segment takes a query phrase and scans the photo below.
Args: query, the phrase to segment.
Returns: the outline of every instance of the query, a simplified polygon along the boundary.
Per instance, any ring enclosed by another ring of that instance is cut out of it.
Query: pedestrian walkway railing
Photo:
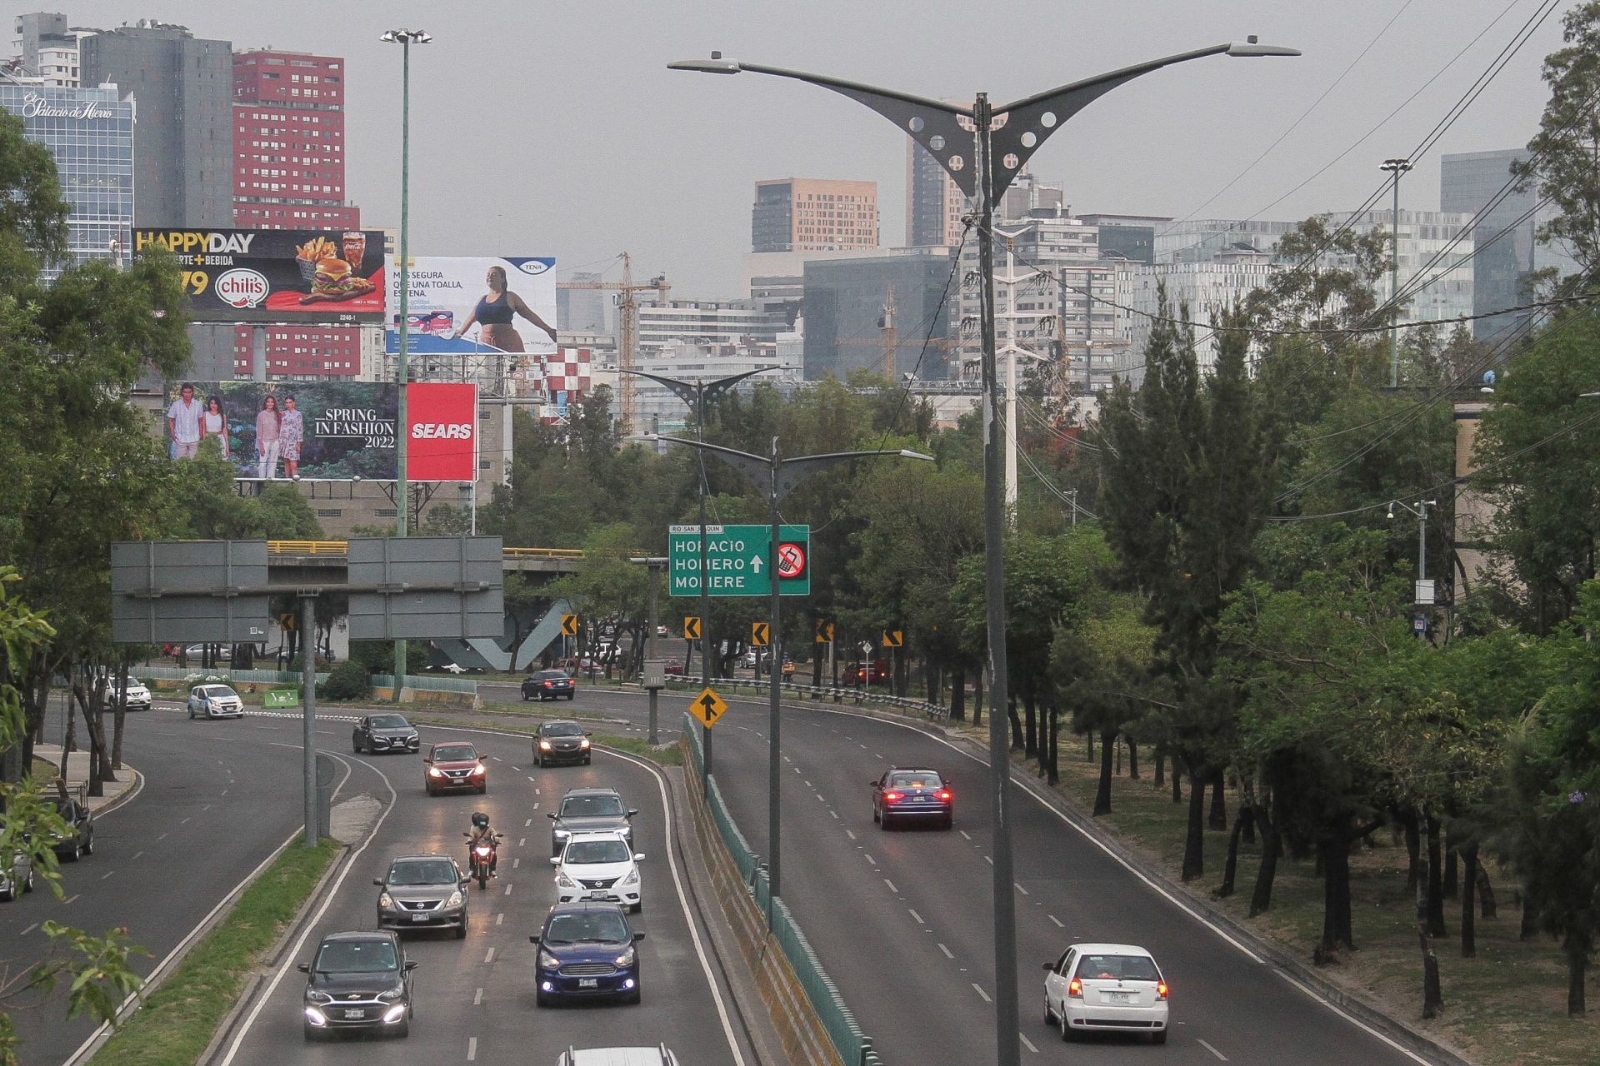
[[[934,722],[948,719],[949,708],[939,704],[894,695],[874,689],[855,686],[812,686],[785,681],[780,683],[780,694],[792,700],[806,700],[893,710],[908,716],[919,716]],[[762,697],[770,693],[770,683],[764,680],[736,678],[716,678],[710,683],[721,694],[745,694]],[[668,675],[665,680],[669,688],[697,689],[702,683],[698,678],[687,678],[680,675]]]
[[[883,1066],[869,1038],[864,1034],[783,899],[771,897],[766,864],[753,852],[730,815],[713,774],[706,782],[706,800],[722,841],[759,909],[768,918],[770,931],[801,985],[808,1000],[842,1061],[850,1066]],[[683,728],[697,775],[703,766],[703,754],[699,732],[693,728],[693,721],[686,713]]]

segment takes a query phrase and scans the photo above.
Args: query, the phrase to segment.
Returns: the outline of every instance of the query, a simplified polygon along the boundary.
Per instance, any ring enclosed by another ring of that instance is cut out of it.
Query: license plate
[[[577,985],[581,988],[598,988],[598,978],[580,978]]]
[[[1125,1005],[1132,1002],[1132,994],[1128,992],[1116,992],[1115,991],[1105,993],[1108,1002],[1112,1004]]]
[[[598,900],[605,901],[610,895],[606,890],[595,890],[587,893],[586,898],[592,900]]]
[[[414,914],[410,916],[412,922],[426,922],[429,916],[425,914]]]
[[[365,1009],[348,1009],[344,1011],[344,1017],[349,1020],[363,1019],[366,1015]]]

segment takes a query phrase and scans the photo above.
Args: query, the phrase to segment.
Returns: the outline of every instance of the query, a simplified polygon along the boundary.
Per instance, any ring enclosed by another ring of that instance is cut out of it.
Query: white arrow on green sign
[[[707,542],[707,587],[709,595],[728,597],[757,597],[770,595],[772,574],[771,551],[771,527],[767,525],[707,525],[706,530]],[[678,597],[698,596],[700,591],[700,527],[696,525],[674,525],[669,528],[669,594]],[[785,525],[780,527],[781,544],[797,544],[803,550],[794,557],[804,560],[801,571],[797,576],[779,578],[779,593],[784,596],[805,596],[810,594],[809,525]]]

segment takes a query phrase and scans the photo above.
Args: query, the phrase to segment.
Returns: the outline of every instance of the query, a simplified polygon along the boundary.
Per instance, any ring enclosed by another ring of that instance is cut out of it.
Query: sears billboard
[[[190,315],[193,321],[219,323],[280,322],[315,324],[377,323],[383,321],[386,295],[383,231],[134,229],[135,254],[157,246],[172,252],[180,266]]]
[[[555,261],[552,257],[413,257],[408,268],[408,293],[405,327],[408,352],[472,354],[521,353],[549,356],[556,352],[556,294]],[[385,334],[388,353],[397,353],[400,328],[400,275],[398,259],[390,268],[389,320]]]
[[[235,478],[254,480],[393,480],[396,476],[397,385],[390,383],[350,382],[227,382],[178,382],[168,387],[163,420],[170,456],[185,460],[204,454],[223,457],[232,465]],[[415,383],[407,386],[407,477],[419,481],[472,481],[477,468],[478,426],[475,384]]]

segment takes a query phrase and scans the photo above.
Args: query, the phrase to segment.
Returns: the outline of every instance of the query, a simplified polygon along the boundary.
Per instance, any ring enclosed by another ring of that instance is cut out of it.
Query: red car
[[[861,686],[888,682],[890,678],[889,664],[881,660],[874,660],[868,663],[853,663],[846,670],[845,684]]]
[[[424,785],[429,796],[451,791],[473,791],[485,795],[487,791],[487,768],[472,743],[463,741],[449,741],[433,745],[424,761]]]

